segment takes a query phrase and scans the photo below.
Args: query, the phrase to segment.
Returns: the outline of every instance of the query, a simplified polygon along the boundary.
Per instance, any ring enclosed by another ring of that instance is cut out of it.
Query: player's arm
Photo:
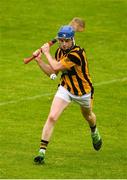
[[[56,75],[57,73],[57,72],[53,70],[53,69],[50,65],[45,63],[42,59],[41,55],[41,51],[40,54],[36,57],[35,58],[36,61],[41,70],[47,75],[50,76],[50,75],[55,73]],[[36,51],[32,54],[36,56],[36,53],[39,53],[37,51],[39,50]]]
[[[54,71],[59,71],[67,68],[65,68],[65,66],[60,62],[62,61],[55,61],[57,60],[53,58],[50,53],[46,53],[45,55],[49,63]]]
[[[43,52],[45,55],[49,63],[53,69],[54,71],[58,71],[68,69],[76,64],[70,61],[69,63],[64,62],[66,61],[70,60],[69,59],[65,57],[62,61],[56,61],[56,59],[54,59],[51,55],[49,50],[50,50],[49,44],[47,43],[45,44],[41,47]]]

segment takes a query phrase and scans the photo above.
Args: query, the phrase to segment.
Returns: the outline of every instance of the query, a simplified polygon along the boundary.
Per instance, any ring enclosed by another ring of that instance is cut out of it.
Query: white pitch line
[[[9,104],[15,104],[21,102],[21,101],[32,100],[43,97],[44,96],[48,96],[54,94],[52,93],[44,93],[46,94],[42,94],[34,96],[22,98],[18,100],[15,100],[3,102],[0,103],[0,106],[3,106]]]
[[[53,95],[55,93],[43,93],[45,94],[35,95],[37,96],[25,97],[18,100],[7,101],[3,102],[0,103],[0,106],[2,106],[10,104],[16,104],[22,101],[33,100],[38,99],[36,98],[41,98],[41,97]],[[99,86],[103,85],[110,84],[118,82],[122,82],[127,81],[127,77],[125,77],[121,79],[115,79],[107,81],[100,82],[98,83],[94,83],[94,86]]]
[[[111,84],[117,82],[122,82],[127,81],[127,77],[125,77],[121,79],[115,79],[111,80],[98,83],[94,83],[94,86],[99,86],[107,84]]]

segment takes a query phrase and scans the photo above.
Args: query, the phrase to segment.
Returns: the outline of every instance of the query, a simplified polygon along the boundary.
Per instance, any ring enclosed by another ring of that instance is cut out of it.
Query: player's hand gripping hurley
[[[76,17],[71,20],[73,21],[70,21],[69,25],[72,26],[75,32],[80,32],[84,31],[85,25],[84,21],[80,18]],[[37,56],[33,55],[32,56],[24,59],[24,63],[27,64],[31,61],[36,57],[38,56],[36,55]],[[51,46],[57,42],[57,38],[54,38],[54,39],[48,42],[49,46]],[[40,50],[42,53],[41,47]]]
[[[24,59],[24,63],[27,64],[31,61],[36,57],[38,56],[36,55],[37,56],[33,55],[32,56]],[[48,42],[49,46],[51,46],[57,42],[57,39],[54,39]],[[41,48],[38,49],[42,52]]]

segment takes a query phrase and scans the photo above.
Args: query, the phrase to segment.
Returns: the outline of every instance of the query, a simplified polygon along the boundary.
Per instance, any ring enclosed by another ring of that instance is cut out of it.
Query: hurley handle
[[[32,56],[24,59],[24,64],[27,64],[35,58],[37,56],[32,55]],[[54,39],[48,42],[49,46],[51,46],[57,42],[57,39],[54,38]]]

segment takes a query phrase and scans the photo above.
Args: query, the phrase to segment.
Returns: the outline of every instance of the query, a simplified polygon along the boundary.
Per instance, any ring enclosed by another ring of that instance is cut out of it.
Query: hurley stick
[[[77,17],[73,18],[70,22],[69,25],[72,26],[75,32],[80,32],[84,31],[85,27],[85,23],[81,18]],[[31,55],[33,56],[24,59],[24,63],[27,64],[35,58],[37,56]],[[48,42],[50,46],[51,46],[57,42],[57,38],[54,38],[54,39]],[[41,48],[40,49],[41,51]]]

